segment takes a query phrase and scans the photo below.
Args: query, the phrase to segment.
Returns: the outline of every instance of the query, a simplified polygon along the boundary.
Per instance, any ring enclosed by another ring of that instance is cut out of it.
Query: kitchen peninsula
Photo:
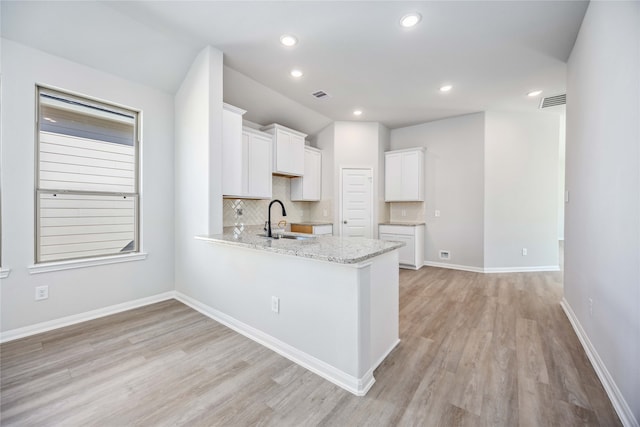
[[[228,294],[209,296],[206,307],[203,302],[187,301],[192,306],[330,381],[357,395],[364,395],[374,383],[373,372],[398,343],[398,249],[403,243],[368,239],[301,235],[288,232],[287,238],[273,239],[260,236],[261,228],[251,227],[241,229],[230,227],[225,229],[225,234],[195,237],[206,243],[215,277],[228,277]]]

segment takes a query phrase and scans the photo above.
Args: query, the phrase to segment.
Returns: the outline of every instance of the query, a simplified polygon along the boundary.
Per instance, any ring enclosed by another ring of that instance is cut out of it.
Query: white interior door
[[[369,169],[342,169],[342,202],[341,235],[347,237],[360,237],[373,238],[372,207],[372,171]]]

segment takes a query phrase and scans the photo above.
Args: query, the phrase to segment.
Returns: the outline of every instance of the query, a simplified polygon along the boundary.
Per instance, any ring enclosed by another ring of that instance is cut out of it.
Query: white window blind
[[[36,262],[46,262],[109,255],[138,251],[138,221],[139,201],[137,175],[138,168],[137,113],[58,92],[40,88],[38,98],[38,153]]]

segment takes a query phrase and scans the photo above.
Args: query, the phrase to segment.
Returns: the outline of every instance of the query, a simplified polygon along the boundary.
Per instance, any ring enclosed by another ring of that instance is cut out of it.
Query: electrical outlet
[[[593,314],[593,299],[591,298],[588,299],[589,307],[589,313],[591,317]]]
[[[406,209],[402,209],[401,211],[401,215],[402,217],[406,217]]]
[[[528,251],[527,248],[522,248],[522,256],[526,256],[528,255]]]
[[[564,195],[565,199],[565,203],[568,203],[569,201],[569,190],[565,190],[565,194]]]
[[[271,303],[271,310],[275,313],[279,313],[279,298],[275,296],[272,296]]]
[[[44,285],[46,286],[39,286],[35,288],[35,300],[43,300],[48,299],[48,286]]]
[[[445,250],[440,250],[439,253],[439,258],[445,260],[449,260],[450,258],[450,252]]]
[[[440,210],[435,210],[435,211],[434,213],[435,217],[440,217]]]

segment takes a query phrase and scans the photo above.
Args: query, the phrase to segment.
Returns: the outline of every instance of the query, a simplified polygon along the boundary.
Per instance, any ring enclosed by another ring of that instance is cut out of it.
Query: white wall
[[[391,150],[418,147],[426,147],[425,176],[425,187],[426,191],[424,207],[417,203],[393,203],[391,210],[391,220],[403,221],[408,218],[401,218],[398,213],[399,208],[409,210],[408,217],[413,220],[426,221],[425,261],[459,265],[481,269],[484,265],[483,253],[484,213],[484,113],[478,113],[391,130]],[[439,250],[449,250],[452,258],[448,261],[439,259]],[[435,217],[434,212],[437,208],[441,213],[441,217]]]
[[[321,174],[322,178],[321,193],[321,201],[317,203],[313,203],[310,214],[311,220],[320,221],[328,221],[334,223],[334,234],[338,234],[335,221],[338,221],[338,217],[335,217],[334,206],[334,160],[334,139],[335,131],[334,124],[332,123],[314,136],[315,146],[322,150],[322,165]]]
[[[100,71],[47,54],[2,38],[2,266],[11,269],[10,277],[1,280],[1,330],[6,331],[159,294],[173,289],[173,245],[174,241],[173,220],[173,96],[152,88],[127,81]],[[143,110],[142,138],[141,203],[142,250],[149,253],[147,260],[30,275],[26,268],[34,263],[35,83],[47,85]],[[40,285],[49,285],[49,299],[35,302],[34,288]]]
[[[197,235],[221,233],[223,222],[221,175],[222,109],[222,52],[208,46],[198,54],[175,97],[175,228],[176,232],[175,247],[175,289],[196,298],[200,290],[213,278],[207,275],[204,266],[213,261],[208,259],[202,242],[193,239]]]
[[[378,133],[379,142],[378,145],[378,186],[377,199],[376,201],[378,209],[378,223],[387,222],[390,218],[390,204],[385,202],[385,152],[390,150],[391,136],[391,131],[383,125],[379,124]],[[377,229],[377,224],[374,224],[375,228]]]
[[[373,172],[373,217],[372,221],[373,238],[377,238],[378,232],[378,225],[381,215],[384,219],[384,212],[378,201],[384,198],[383,176],[384,170],[380,168],[381,162],[379,157],[387,143],[387,131],[385,127],[376,122],[351,122],[342,121],[334,123],[334,184],[334,197],[336,201],[340,200],[342,189],[340,188],[341,182],[341,168],[370,168]],[[339,202],[334,204],[334,234],[339,234],[340,230],[341,207]]]
[[[564,235],[565,195],[565,188],[566,154],[566,114],[562,113],[560,117],[559,136],[559,143],[558,175],[558,240],[564,240]]]
[[[541,112],[529,113],[485,112],[485,149],[484,156],[485,166],[484,259],[485,269],[531,267],[558,267],[558,256],[557,226],[558,222],[558,165],[560,115]],[[522,256],[522,248],[527,248],[528,256]]]
[[[640,79],[640,2],[591,2],[587,11],[568,64],[567,97],[566,186],[570,193],[570,201],[566,204],[565,237],[565,298],[594,349],[629,407],[628,419],[635,416],[635,426],[640,420],[640,292]],[[589,309],[589,298],[593,300],[592,315]]]

